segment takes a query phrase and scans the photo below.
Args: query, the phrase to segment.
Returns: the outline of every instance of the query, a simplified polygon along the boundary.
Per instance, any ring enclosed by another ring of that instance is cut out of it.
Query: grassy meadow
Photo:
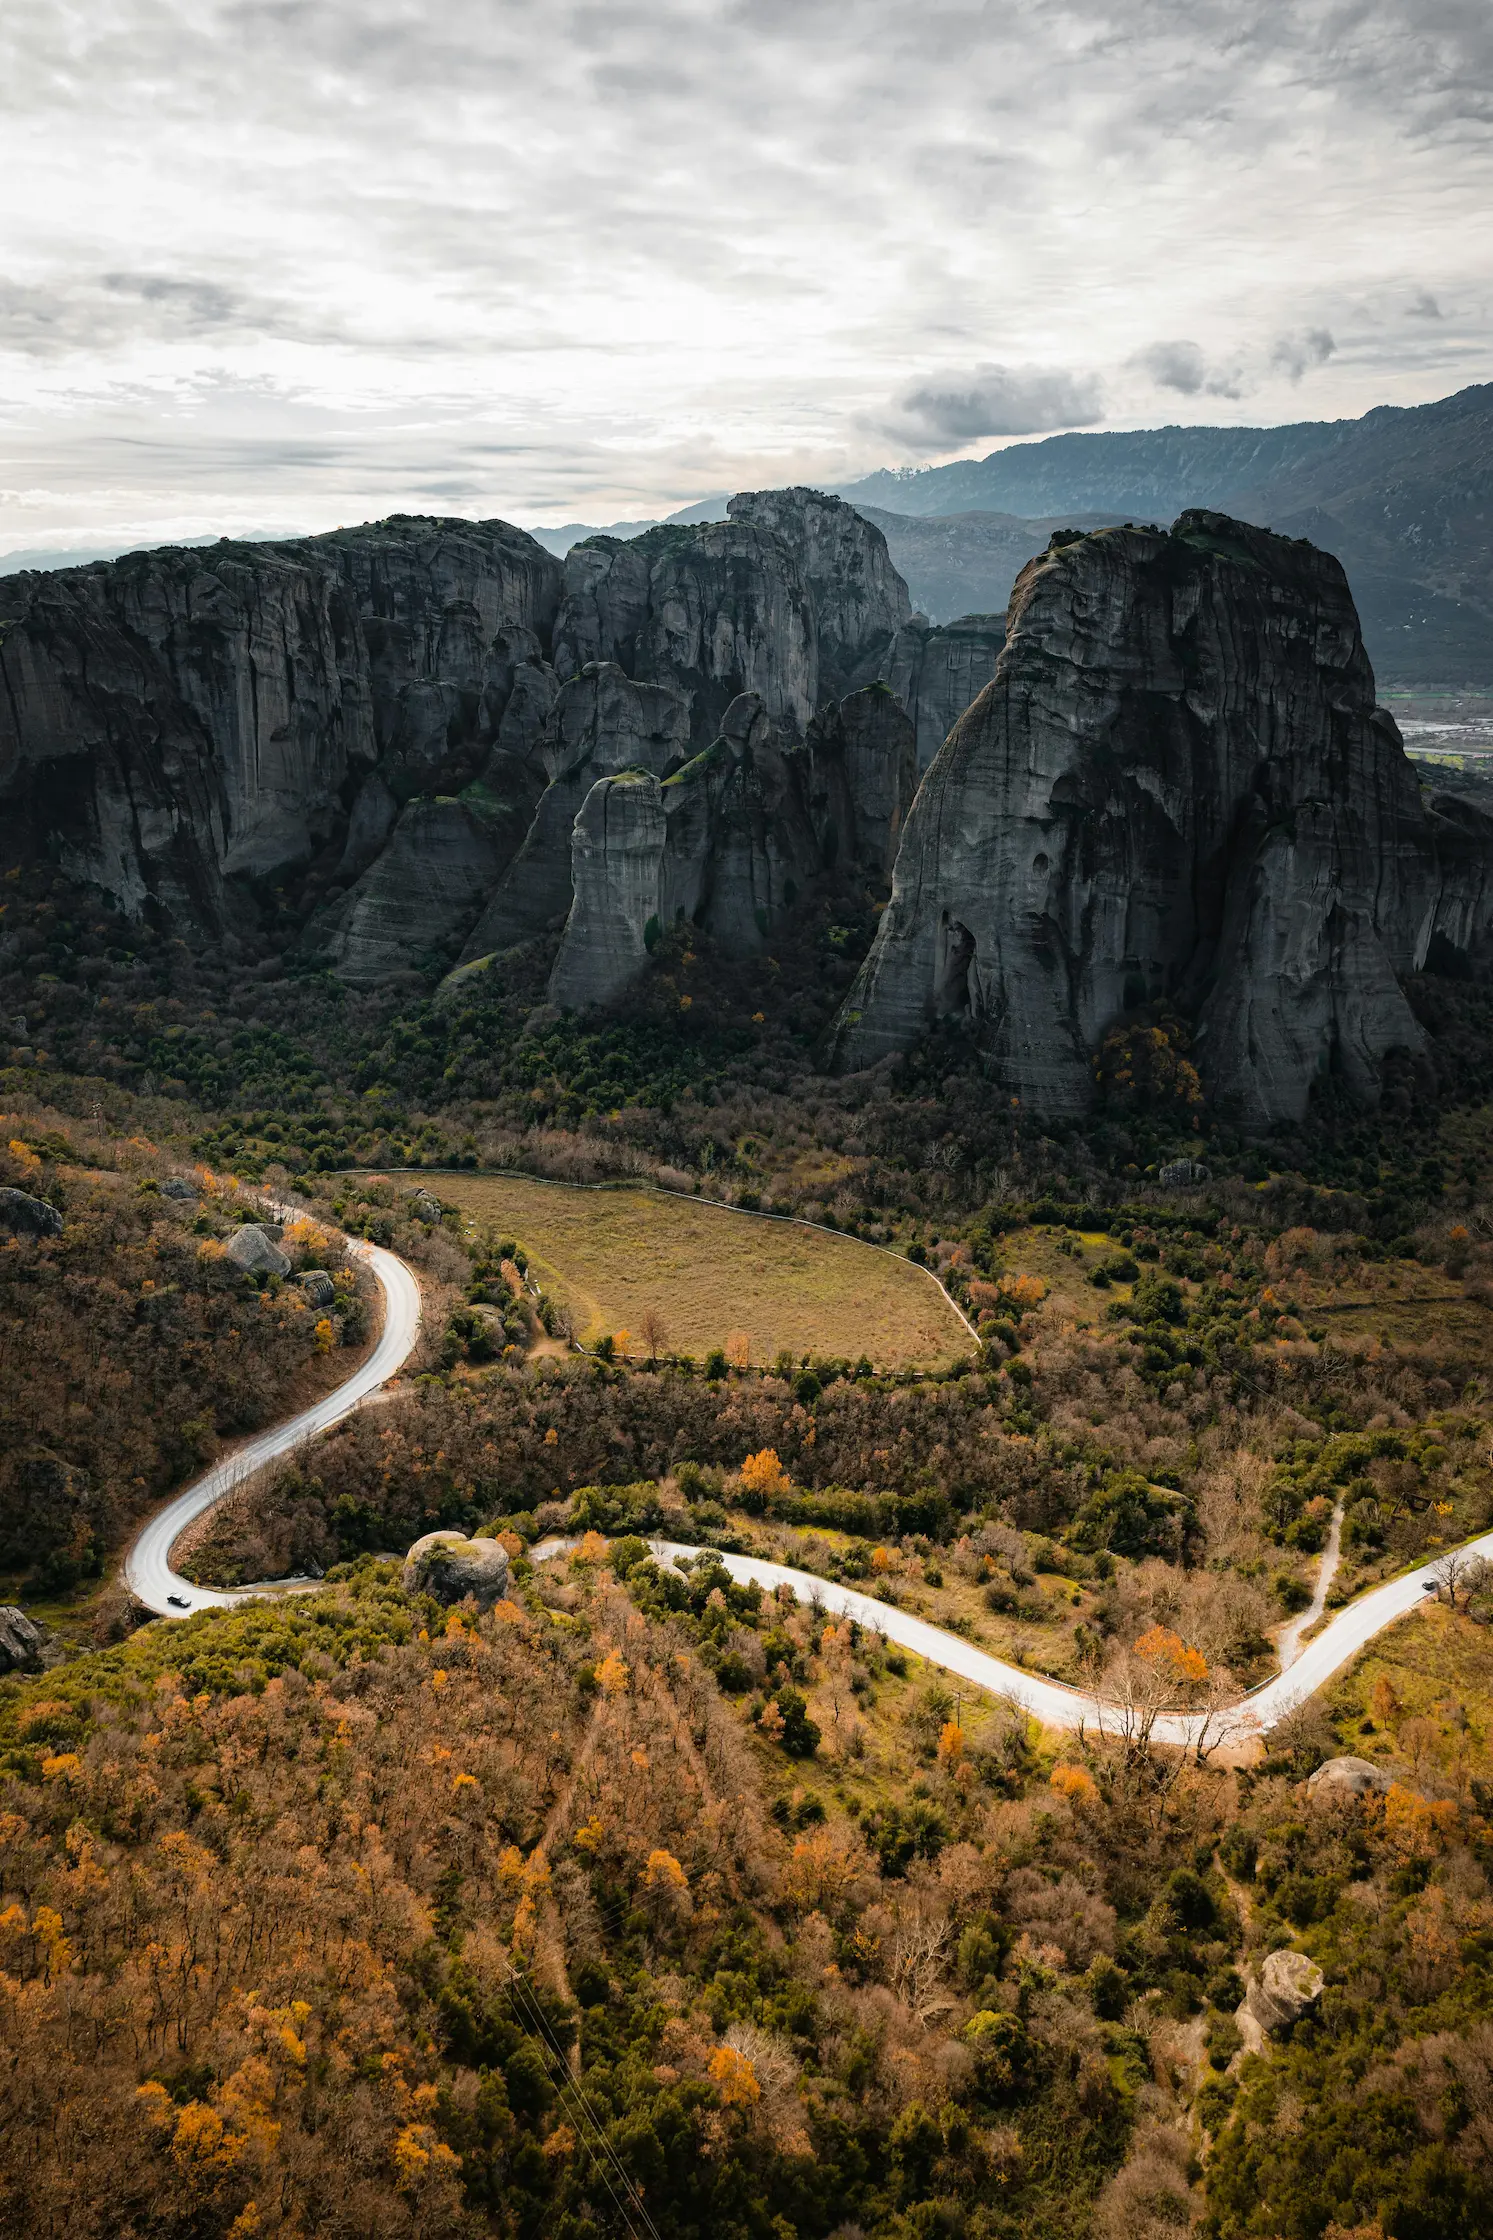
[[[626,1329],[637,1351],[646,1314],[656,1313],[667,1331],[667,1349],[699,1356],[745,1336],[753,1364],[770,1363],[779,1352],[858,1358],[864,1352],[879,1369],[934,1366],[973,1349],[968,1331],[931,1276],[903,1259],[852,1239],[643,1189],[589,1189],[504,1176],[446,1174],[433,1181],[439,1195],[473,1222],[519,1241],[546,1292],[569,1307],[582,1342]]]

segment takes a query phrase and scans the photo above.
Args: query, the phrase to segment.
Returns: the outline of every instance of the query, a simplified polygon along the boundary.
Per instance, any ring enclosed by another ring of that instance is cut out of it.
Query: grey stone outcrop
[[[197,1186],[185,1177],[172,1175],[165,1178],[160,1185],[162,1195],[182,1202],[195,1201],[200,1194]]]
[[[43,1628],[17,1606],[0,1606],[0,1673],[37,1670],[41,1667],[48,1637]]]
[[[403,1590],[408,1594],[429,1594],[448,1605],[472,1596],[481,1608],[490,1608],[507,1593],[510,1561],[500,1542],[484,1537],[468,1538],[455,1531],[437,1531],[419,1538],[408,1551],[403,1572]]]
[[[1342,1798],[1384,1793],[1391,1785],[1392,1776],[1384,1769],[1361,1757],[1345,1755],[1327,1761],[1310,1776],[1306,1786],[1310,1797],[1315,1801],[1327,1802]]]
[[[1171,532],[1119,529],[1060,540],[1017,579],[998,671],[936,756],[907,822],[888,909],[835,1030],[836,1061],[852,1069],[909,1046],[941,1018],[957,1021],[997,1060],[1006,1090],[1041,1115],[1078,1116],[1093,1099],[1093,1049],[1115,1019],[1163,995],[1197,1019],[1196,1056],[1220,1107],[1251,1126],[1299,1118],[1315,1081],[1330,1072],[1361,1098],[1377,1095],[1383,1058],[1394,1048],[1417,1053],[1425,1040],[1398,983],[1433,949],[1485,971],[1493,909],[1493,823],[1467,807],[1424,802],[1392,718],[1375,708],[1373,682],[1343,570],[1326,553],[1208,513],[1184,513]]]
[[[757,695],[742,695],[727,712],[720,735],[706,751],[664,782],[648,773],[625,773],[593,786],[574,825],[573,901],[549,990],[551,1003],[579,1009],[613,1002],[641,972],[660,933],[681,921],[699,925],[736,954],[760,950],[837,846],[884,861],[912,786],[911,731],[894,702],[882,713],[876,694],[857,694],[846,721],[812,733],[807,747],[785,746]]]
[[[411,802],[401,814],[389,840],[321,934],[327,961],[340,978],[355,986],[378,986],[401,973],[449,961],[484,903],[514,843],[514,835],[489,814],[480,799],[446,798]]]
[[[37,1238],[60,1235],[64,1226],[61,1213],[48,1202],[17,1188],[0,1186],[0,1229],[15,1235]]]
[[[387,829],[389,802],[438,791],[452,766],[475,770],[502,720],[503,671],[491,672],[488,655],[503,631],[547,634],[559,599],[560,565],[533,539],[506,524],[401,517],[316,538],[136,553],[109,564],[0,578],[0,811],[24,854],[53,857],[134,917],[154,908],[180,927],[224,928],[245,910],[234,879],[272,874],[337,841],[355,794],[351,870]],[[356,791],[375,772],[382,787]]]
[[[324,1270],[305,1270],[294,1278],[305,1297],[309,1307],[318,1310],[332,1306],[335,1296],[335,1286],[331,1274]]]
[[[575,819],[572,840],[572,903],[549,989],[552,1004],[578,1009],[611,1004],[641,972],[660,933],[682,920],[700,926],[737,954],[760,949],[818,871],[837,863],[881,876],[888,869],[916,784],[913,731],[903,707],[885,687],[873,684],[816,716],[804,746],[785,744],[758,695],[744,694],[727,710],[719,736],[706,751],[664,781],[645,771],[628,771],[594,784]]]
[[[894,865],[904,822],[918,788],[916,729],[902,701],[883,683],[873,683],[822,709],[811,724],[808,739],[811,817],[824,865],[854,867],[881,879],[890,874]]]
[[[426,1225],[439,1226],[443,1217],[442,1208],[438,1199],[427,1189],[419,1187],[410,1194],[409,1209],[412,1218]]]
[[[225,1248],[225,1257],[239,1270],[248,1274],[284,1278],[291,1273],[291,1261],[262,1226],[248,1222],[237,1229]]]
[[[801,738],[821,693],[814,607],[797,553],[782,536],[759,522],[745,519],[688,527],[662,527],[628,542],[597,536],[572,547],[566,559],[563,597],[555,628],[555,668],[563,680],[592,664],[615,662],[638,682],[663,686],[682,697],[688,710],[690,742],[697,752],[715,738],[730,702],[745,693],[756,693],[775,726],[787,736]]]
[[[1283,1950],[1270,1953],[1250,1980],[1244,2004],[1247,2011],[1265,2034],[1279,2034],[1293,2025],[1317,2003],[1326,1981],[1319,1966],[1304,1954]]]
[[[992,678],[1005,641],[1005,613],[969,614],[937,627],[919,613],[899,628],[882,664],[881,676],[904,704],[915,726],[918,775],[927,770],[955,724]]]
[[[571,843],[576,816],[592,786],[601,778],[633,768],[663,775],[681,766],[689,754],[690,718],[686,698],[669,687],[632,681],[617,663],[593,663],[559,688],[538,749],[548,782],[537,803],[530,826],[465,945],[460,962],[468,963],[539,935],[567,915],[572,898]]]
[[[844,501],[804,486],[737,494],[728,502],[728,518],[735,523],[753,522],[774,532],[793,552],[812,601],[818,676],[816,699],[839,699],[876,676],[899,630],[912,619],[912,607],[907,587],[892,561],[883,532]]]

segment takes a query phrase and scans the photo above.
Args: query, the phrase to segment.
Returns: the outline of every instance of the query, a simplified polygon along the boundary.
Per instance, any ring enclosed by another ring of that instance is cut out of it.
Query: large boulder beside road
[[[481,1608],[491,1608],[507,1591],[509,1568],[508,1553],[497,1540],[481,1537],[470,1539],[455,1531],[436,1531],[414,1542],[406,1557],[402,1583],[406,1594],[429,1594],[450,1605],[472,1596]]]
[[[248,1223],[239,1228],[224,1250],[226,1258],[244,1273],[284,1278],[291,1272],[291,1261],[262,1225]]]
[[[1307,1792],[1314,1802],[1329,1802],[1344,1797],[1383,1793],[1390,1787],[1392,1778],[1388,1772],[1360,1756],[1344,1755],[1327,1761],[1314,1772],[1307,1781]]]

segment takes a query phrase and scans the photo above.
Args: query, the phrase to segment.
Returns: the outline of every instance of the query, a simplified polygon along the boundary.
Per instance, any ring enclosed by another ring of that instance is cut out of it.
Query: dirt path
[[[1316,1586],[1311,1603],[1280,1630],[1277,1640],[1281,1672],[1285,1672],[1301,1654],[1304,1638],[1324,1615],[1327,1597],[1340,1564],[1343,1506],[1340,1500],[1335,1508],[1319,1565]]]

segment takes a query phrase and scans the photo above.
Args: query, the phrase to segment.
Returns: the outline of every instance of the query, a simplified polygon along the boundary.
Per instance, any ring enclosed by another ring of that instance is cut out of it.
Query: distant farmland
[[[668,1328],[668,1350],[702,1356],[739,1333],[748,1339],[753,1364],[768,1365],[779,1351],[870,1359],[880,1369],[938,1365],[972,1349],[970,1335],[934,1280],[905,1260],[848,1238],[643,1189],[595,1190],[509,1178],[443,1174],[430,1180],[441,1198],[522,1245],[545,1291],[568,1306],[584,1343],[625,1328],[639,1351],[643,1318],[651,1308]]]

